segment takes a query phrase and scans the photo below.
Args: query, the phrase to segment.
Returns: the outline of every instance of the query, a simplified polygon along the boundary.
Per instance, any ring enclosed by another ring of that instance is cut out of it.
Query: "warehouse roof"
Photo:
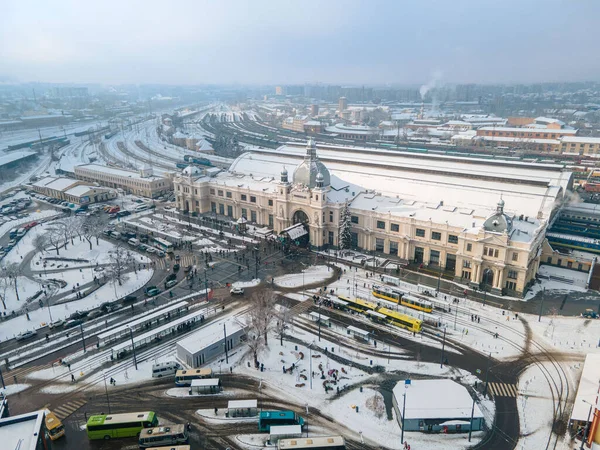
[[[79,170],[88,170],[117,176],[127,178],[136,178],[142,180],[154,181],[155,180],[165,178],[158,176],[154,175],[147,177],[142,177],[138,172],[125,170],[123,169],[95,164],[83,164],[75,167],[75,174]]]

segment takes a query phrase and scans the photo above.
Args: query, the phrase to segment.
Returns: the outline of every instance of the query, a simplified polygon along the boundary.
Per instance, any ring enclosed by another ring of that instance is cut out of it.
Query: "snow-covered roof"
[[[432,379],[428,380],[413,380],[407,388],[402,380],[392,390],[398,404],[403,405],[403,395],[406,394],[405,419],[441,419],[458,420],[463,419],[470,420],[473,400],[465,387],[451,380],[443,379]],[[484,418],[483,414],[477,404],[475,404],[473,418]]]
[[[33,412],[1,419],[0,420],[0,442],[3,443],[2,448],[8,449],[31,450],[36,450],[39,436],[41,431],[44,419],[44,410]]]
[[[238,323],[231,319],[227,319],[209,324],[177,343],[177,346],[182,348],[192,354],[194,354],[203,349],[209,346],[219,342],[224,339],[223,325],[226,325],[226,331],[229,336],[243,329]]]
[[[36,154],[36,152],[22,151],[24,152],[12,152],[4,154],[0,154],[0,167],[5,165],[31,156]]]
[[[286,232],[290,238],[290,239],[295,240],[307,234],[308,233],[305,228],[302,224],[297,224],[283,230],[283,232]]]
[[[594,137],[574,136],[564,136],[559,140],[563,143],[583,143],[596,144],[600,144],[600,137]]]
[[[377,134],[379,129],[366,126],[352,125],[345,125],[342,123],[338,123],[332,126],[326,127],[326,131],[332,133],[340,133],[362,135],[370,135]]]
[[[48,188],[59,191],[63,191],[66,190],[75,184],[79,182],[80,181],[70,178],[57,178],[44,186]]]
[[[79,185],[65,191],[65,195],[66,194],[78,197],[82,196],[91,191],[98,189],[106,189],[93,186],[85,185]]]
[[[350,147],[322,146],[317,149],[318,156],[331,173],[331,190],[328,196],[332,202],[332,196],[346,197],[353,191],[352,197],[368,190],[393,198],[446,205],[458,208],[483,209],[491,213],[502,194],[506,203],[506,210],[512,213],[535,217],[541,209],[547,218],[560,191],[566,189],[572,172],[563,171],[562,166],[510,161],[502,161],[435,155],[418,155],[401,152]],[[228,173],[221,174],[214,179],[220,183],[242,186],[257,190],[276,189],[280,174],[284,166],[290,170],[301,162],[304,152],[301,146],[286,145],[274,150],[262,149],[244,153],[233,162]]]
[[[507,127],[493,127],[485,126],[478,129],[484,131],[509,132],[533,132],[530,128]],[[558,134],[565,134],[575,135],[578,130],[574,129],[535,129],[535,132],[539,133]]]
[[[541,138],[521,137],[498,136],[477,136],[477,139],[480,140],[498,142],[510,142],[521,143],[552,144],[557,145],[561,142],[557,139],[547,139]]]
[[[214,150],[211,144],[205,139],[202,139],[196,143],[197,150],[200,151],[212,151]]]
[[[142,177],[139,172],[130,171],[114,167],[110,167],[96,164],[83,164],[75,167],[75,174],[79,170],[87,170],[128,178],[138,178],[138,179],[151,181],[153,180],[162,179],[163,177],[158,176],[154,175],[146,177]]]
[[[600,360],[600,355],[589,353],[586,357],[575,400],[573,404],[573,408],[571,416],[571,420],[582,421],[587,421],[590,407],[588,402],[593,403],[598,396],[599,388]]]
[[[564,124],[566,123],[558,119],[546,117],[538,117],[534,119],[536,122],[544,124],[557,124],[562,126],[566,125]]]

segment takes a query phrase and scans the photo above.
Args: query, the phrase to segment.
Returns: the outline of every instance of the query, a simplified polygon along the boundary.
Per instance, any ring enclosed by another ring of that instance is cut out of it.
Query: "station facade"
[[[492,204],[476,209],[401,198],[377,192],[380,181],[374,178],[383,171],[373,162],[373,176],[368,180],[374,185],[366,186],[340,179],[352,171],[370,171],[369,163],[361,164],[343,159],[330,164],[346,171],[332,174],[318,156],[315,142],[311,138],[299,165],[297,155],[265,154],[265,151],[248,152],[239,157],[228,171],[207,174],[196,168],[188,167],[174,181],[178,210],[213,214],[237,220],[242,217],[254,224],[271,228],[279,234],[295,224],[304,223],[312,249],[338,249],[342,212],[347,204],[351,215],[352,248],[433,268],[454,276],[455,280],[474,286],[483,286],[490,292],[522,296],[537,273],[548,219],[563,195],[561,187],[554,186],[545,211],[534,217],[505,212],[506,202],[501,196],[515,185],[505,186],[484,198]],[[295,167],[291,176],[286,168]],[[262,176],[270,169],[270,176]]]

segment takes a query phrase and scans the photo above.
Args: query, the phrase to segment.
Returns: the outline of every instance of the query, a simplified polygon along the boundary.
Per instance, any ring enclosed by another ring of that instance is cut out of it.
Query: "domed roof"
[[[198,167],[191,165],[182,170],[182,174],[188,176],[192,176],[199,175],[200,173],[200,171]]]
[[[483,226],[486,231],[499,232],[510,232],[513,225],[512,218],[505,214],[503,210],[505,203],[503,199],[500,199],[499,203],[498,201],[496,212],[491,216],[484,222]]]
[[[281,175],[286,175],[287,177],[288,173],[287,168],[284,166],[281,172]]]
[[[323,187],[330,184],[330,173],[326,167],[318,158],[316,154],[316,144],[314,140],[310,138],[307,145],[307,151],[303,162],[295,169],[293,177],[293,182],[297,184],[301,184],[310,188],[316,187],[318,181],[323,183]],[[317,180],[318,175],[321,175],[322,179],[321,180]]]
[[[322,173],[320,172],[319,172],[316,177],[316,181],[318,182],[322,182],[324,181],[324,177]]]

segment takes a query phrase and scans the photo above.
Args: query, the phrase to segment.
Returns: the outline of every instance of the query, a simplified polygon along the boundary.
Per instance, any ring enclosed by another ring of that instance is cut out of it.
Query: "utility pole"
[[[108,411],[109,415],[111,413],[110,409],[110,405],[109,396],[108,394],[104,370],[102,371],[104,383],[105,389],[106,398],[108,407]]]
[[[133,332],[131,327],[128,327],[129,329],[132,346],[133,358],[134,364],[136,371],[138,370],[137,361],[135,350],[135,345],[133,337]]]
[[[85,354],[86,352],[86,348],[84,336],[82,324],[80,324],[80,327],[81,337],[83,345],[83,350]]]
[[[5,383],[3,377],[1,367],[0,368],[0,381],[2,385],[2,388],[5,389],[6,389]]]
[[[444,354],[445,346],[446,330],[446,326],[444,326],[443,344],[442,348],[441,357],[440,368],[443,368]]]
[[[224,331],[225,349],[226,362],[228,365],[228,352],[226,328],[226,324],[224,322],[223,327]]]
[[[474,412],[475,400],[476,397],[474,395],[473,400],[471,415],[470,420],[469,432],[468,441],[471,442],[472,428]]]
[[[403,402],[402,419],[401,440],[401,444],[405,443],[404,442],[405,419],[405,415],[406,397],[407,393],[405,390],[405,393],[403,395]],[[407,387],[405,384],[405,388]]]
[[[490,365],[491,356],[491,352],[490,351],[488,358],[486,373],[485,380],[485,384],[484,388],[483,395],[486,396],[488,387],[488,380]]]
[[[319,317],[318,324],[318,340],[321,341],[321,300],[319,297],[318,310]]]
[[[545,286],[542,291],[542,296],[541,300],[540,309],[539,313],[538,322],[541,322],[541,318],[543,309],[543,304],[545,296]]]

